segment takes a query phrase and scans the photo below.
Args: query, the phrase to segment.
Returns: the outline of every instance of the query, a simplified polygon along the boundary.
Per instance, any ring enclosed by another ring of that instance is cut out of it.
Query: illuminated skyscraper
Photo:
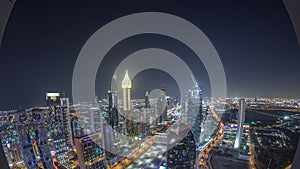
[[[81,137],[76,137],[75,140],[75,144],[78,156],[78,160],[80,167],[80,169],[106,169],[107,167],[105,155],[105,152],[102,147],[103,147],[102,132],[97,132],[97,133]]]
[[[126,111],[130,111],[131,109],[131,100],[130,91],[132,86],[131,85],[131,81],[128,74],[128,70],[127,69],[124,77],[122,81],[123,97],[123,110]]]
[[[51,106],[54,105],[59,104],[60,100],[59,102],[60,94],[61,93],[47,92],[46,94],[46,98],[47,106]]]
[[[235,140],[234,144],[234,148],[240,148],[241,137],[243,132],[243,128],[245,117],[245,101],[244,99],[240,99],[239,101],[239,105],[238,120],[238,126]]]
[[[60,98],[60,93],[46,93],[46,99],[48,108],[47,113],[45,117],[48,129],[48,134],[50,137],[49,141],[51,146],[50,145],[50,149],[54,152],[57,159],[59,163],[64,165],[70,168],[70,164],[68,156],[68,145],[72,144],[71,134],[70,136],[71,127],[69,110],[69,99],[64,97],[65,98]]]
[[[70,115],[69,98],[65,97],[61,98],[60,98],[62,113],[62,126],[64,127],[62,127],[64,131],[64,133],[66,140],[67,145],[71,145],[73,146],[74,144],[72,140],[70,130],[71,132],[71,126]]]
[[[34,141],[38,148],[37,154],[40,158],[43,166],[45,169],[54,169],[54,168],[50,151],[50,148],[48,142],[47,129],[45,125],[44,114],[45,114],[45,110],[41,109],[34,109],[31,111],[32,117],[32,126],[34,126]]]
[[[188,115],[187,119],[186,124],[191,128],[194,135],[197,147],[198,148],[200,148],[200,141],[201,125],[203,120],[202,103],[202,92],[198,84],[198,83],[193,76],[192,76],[194,83],[191,90],[189,90],[189,91],[186,103],[185,102],[187,117]],[[193,121],[195,123],[189,123]],[[190,125],[193,124],[192,126]]]
[[[167,153],[167,169],[193,169],[195,168],[196,160],[196,142],[194,138],[193,132],[187,126],[183,124],[180,124],[177,126],[178,130],[169,133],[167,137],[168,150]]]

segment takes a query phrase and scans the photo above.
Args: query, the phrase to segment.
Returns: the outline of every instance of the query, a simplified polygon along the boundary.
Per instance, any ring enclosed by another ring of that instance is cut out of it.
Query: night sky
[[[175,2],[171,0],[159,1],[112,1],[108,3],[92,1],[48,1],[18,0],[15,5],[10,17],[0,50],[1,59],[0,66],[0,110],[17,109],[20,105],[24,108],[45,105],[45,92],[50,91],[64,92],[71,97],[73,69],[78,55],[83,45],[94,32],[109,22],[122,16],[139,12],[161,12],[173,14],[188,20],[200,28],[209,38],[219,54],[225,70],[228,88],[228,96],[259,96],[300,98],[300,87],[300,53],[292,25],[285,7],[281,0],[264,1],[258,0],[247,1],[207,2]],[[159,35],[147,34],[125,39],[111,49],[100,66],[96,81],[96,93],[101,98],[106,97],[105,93],[109,88],[109,82],[111,74],[122,59],[132,52],[145,48],[157,47],[172,51],[177,54],[190,66],[199,82],[203,88],[205,97],[210,95],[210,86],[207,73],[199,59],[183,44],[171,38]],[[133,97],[142,98],[145,91],[160,87],[162,83],[166,85],[167,94],[177,96],[178,88],[173,79],[167,74],[157,70],[148,70],[137,75],[133,80]]]

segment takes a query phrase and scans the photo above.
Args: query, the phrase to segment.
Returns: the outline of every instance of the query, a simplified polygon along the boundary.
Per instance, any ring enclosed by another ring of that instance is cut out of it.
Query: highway
[[[166,146],[153,146],[147,150],[144,154],[137,159],[130,165],[126,168],[129,169],[138,169],[136,168],[143,169],[157,169],[158,165],[162,163],[165,158],[166,152]]]
[[[222,139],[224,135],[224,126],[221,122],[222,130],[222,134],[219,136],[215,137],[215,139],[209,142],[210,143],[206,145],[204,149],[200,155],[199,166],[200,169],[207,169],[212,168],[206,164],[210,163],[209,162],[211,155],[210,151],[211,151],[213,147],[217,146],[218,144]],[[217,114],[214,109],[214,107],[211,107],[211,111],[213,116],[216,120],[220,122],[220,118]]]
[[[249,150],[251,153],[250,161],[250,165],[251,169],[256,169],[257,168],[256,165],[255,158],[257,155],[254,148],[254,144],[253,144],[250,136],[252,135],[250,133],[248,136],[248,142],[250,143]]]
[[[117,164],[116,166],[112,167],[108,167],[108,169],[123,169],[129,166],[138,158],[143,154],[150,148],[151,148],[155,140],[155,137],[152,137],[149,141],[142,146],[140,146],[138,150],[134,152],[128,157],[126,157]]]

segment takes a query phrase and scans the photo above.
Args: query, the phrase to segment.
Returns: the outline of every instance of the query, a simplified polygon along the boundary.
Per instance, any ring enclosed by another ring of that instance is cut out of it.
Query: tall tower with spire
[[[125,75],[122,81],[123,97],[123,111],[130,111],[131,109],[131,98],[130,94],[131,86],[131,81],[128,74],[128,70],[126,70]]]

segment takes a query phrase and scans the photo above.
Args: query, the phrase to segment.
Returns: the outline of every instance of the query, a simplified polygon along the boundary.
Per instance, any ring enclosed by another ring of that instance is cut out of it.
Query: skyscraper
[[[44,110],[40,109],[34,109],[30,111],[18,111],[16,114],[16,129],[18,134],[21,150],[22,156],[24,160],[25,164],[28,169],[33,169],[38,168],[38,158],[45,169],[52,169],[54,168],[50,151],[48,143],[47,129],[45,125],[44,116]]]
[[[176,132],[170,132],[167,137],[168,150],[167,153],[167,169],[193,169],[195,168],[196,158],[196,144],[193,133],[192,132],[188,127],[187,125],[183,124],[178,124]]]
[[[119,119],[118,110],[114,102],[112,101],[115,99],[113,99],[111,91],[108,91],[108,108],[109,116],[107,120],[108,124],[114,129],[118,127]]]
[[[131,100],[130,91],[132,86],[131,85],[131,81],[128,74],[128,70],[127,69],[124,77],[122,81],[123,97],[123,110],[126,111],[130,111],[131,109]]]
[[[90,132],[93,133],[94,133],[98,131],[102,131],[103,129],[102,124],[103,126],[102,118],[102,114],[100,108],[96,106],[90,106],[89,109],[89,116]]]
[[[202,103],[202,92],[199,86],[197,81],[195,80],[193,76],[192,75],[194,83],[194,84],[188,94],[187,100],[185,104],[186,108],[187,120],[185,123],[192,129],[195,139],[197,147],[198,148],[200,148],[200,138],[201,128],[201,124],[203,120]],[[189,125],[194,124],[191,126]],[[195,123],[190,123],[193,122]]]
[[[38,154],[45,169],[54,169],[54,168],[50,151],[50,148],[48,143],[47,128],[46,129],[44,118],[45,110],[39,109],[34,109],[32,110],[31,110],[33,126],[34,128],[34,141],[36,144],[38,148],[38,150],[37,154]]]
[[[70,145],[72,140],[70,134],[71,129],[70,114],[69,103],[69,99],[65,97],[63,98],[60,97],[60,93],[46,93],[46,99],[48,108],[47,111],[47,116],[45,116],[46,121],[48,129],[48,134],[50,137],[49,141],[50,143],[50,149],[55,152],[55,156],[56,156],[58,162],[63,165],[69,167],[71,166],[69,161],[68,154],[68,145]]]
[[[102,132],[97,132],[97,133],[80,137],[76,137],[75,140],[75,144],[78,156],[79,166],[80,164],[80,169],[106,169],[107,167],[105,155],[105,152],[102,147],[103,147]]]
[[[148,90],[145,94],[145,106],[143,107],[147,108],[150,108],[150,103]]]
[[[69,98],[65,97],[61,98],[60,98],[62,113],[63,111],[62,116],[62,126],[64,127],[62,127],[64,131],[64,133],[66,140],[67,145],[71,145],[73,146],[74,144],[72,140],[70,130],[71,132],[71,126],[70,115]]]
[[[159,115],[158,119],[157,119],[159,124],[160,123],[161,123],[167,119],[166,103],[166,100],[165,87],[166,86],[162,85],[161,92],[161,94],[159,98],[158,97],[157,106],[157,115]]]
[[[240,99],[239,102],[238,120],[238,126],[235,140],[234,144],[234,148],[240,148],[241,137],[243,132],[243,126],[245,118],[245,101],[244,99]]]
[[[113,98],[113,106],[116,108],[118,108],[118,93],[119,92],[116,91],[112,92]]]
[[[47,92],[46,94],[46,98],[47,106],[52,106],[54,104],[55,105],[59,103],[60,93],[51,92]]]
[[[162,111],[162,121],[166,121],[167,119],[167,111],[166,107],[167,109],[166,104],[166,96],[165,87],[163,84],[161,91],[161,97]]]
[[[106,123],[107,124],[103,124],[103,137],[105,150],[109,152],[113,152],[113,147],[114,139],[113,141],[114,137],[114,132],[112,126],[110,126],[110,125]]]
[[[113,106],[113,100],[111,91],[109,89],[108,94],[108,110],[111,110]]]
[[[31,130],[31,126],[30,121],[28,115],[26,111],[21,110],[17,112],[16,113],[16,130],[18,134],[19,142],[21,149],[22,156],[26,167],[28,169],[36,169],[38,165],[34,151],[32,140],[30,137]]]

